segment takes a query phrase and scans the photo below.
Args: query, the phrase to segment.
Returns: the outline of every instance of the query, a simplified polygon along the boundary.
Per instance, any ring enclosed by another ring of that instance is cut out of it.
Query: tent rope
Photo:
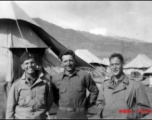
[[[20,34],[22,38],[23,39],[24,39],[20,28],[18,23],[16,19],[17,26],[19,30]],[[27,48],[25,46],[26,52],[28,52]]]

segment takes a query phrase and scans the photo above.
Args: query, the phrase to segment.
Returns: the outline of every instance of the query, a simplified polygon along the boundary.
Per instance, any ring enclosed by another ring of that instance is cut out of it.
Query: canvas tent
[[[145,70],[151,66],[152,64],[152,60],[150,58],[143,54],[140,54],[130,62],[124,66],[124,71],[125,73],[135,77],[136,76],[137,77],[141,77],[139,76],[143,75],[144,71]]]
[[[109,58],[103,58],[102,61],[105,65],[110,66]]]
[[[43,41],[36,33],[31,27],[30,25],[34,25],[39,27],[39,25],[29,17],[13,2],[1,2],[0,5],[0,12],[1,10],[0,19],[0,43],[1,41],[0,48],[1,62],[4,68],[2,72],[0,72],[0,77],[5,76],[6,76],[5,79],[6,81],[10,81],[13,79],[17,79],[21,74],[22,73],[20,67],[18,63],[20,63],[19,60],[20,55],[25,51],[25,48],[28,48],[29,51],[35,53],[39,53],[39,56],[36,57],[42,56],[45,51],[46,48],[48,48],[48,44],[47,46]],[[39,63],[41,63],[41,61],[36,61]],[[53,62],[55,63],[57,60]]]
[[[37,68],[40,69],[43,67],[50,74],[55,74],[61,71],[62,71],[60,64],[60,62],[57,57],[59,54],[61,50],[67,49],[51,36],[46,32],[33,20],[21,9],[17,6],[15,2],[4,1],[0,1],[0,57],[1,55],[0,60],[1,61],[0,66],[1,67],[0,74],[0,119],[5,117],[6,104],[7,98],[8,88],[9,82],[13,82],[22,75],[22,71],[20,67],[20,61],[19,59],[21,55],[24,51],[28,51],[33,53],[36,57],[36,60],[38,64]],[[77,65],[79,67],[83,66],[92,68],[91,67],[91,66],[84,61],[78,57],[76,57]],[[52,70],[51,72],[49,71]]]
[[[90,72],[95,82],[97,83],[99,81],[96,79],[102,79],[106,77],[107,73],[107,69],[108,67],[106,66],[109,66],[105,63],[99,58],[89,51],[90,50],[84,49],[77,49],[75,52],[75,54],[88,63],[92,65],[95,69],[91,71]]]
[[[152,66],[150,67],[146,70],[143,72],[144,77],[151,76],[152,76]]]
[[[145,71],[144,70],[144,74],[152,74],[152,66]]]
[[[13,2],[5,1],[7,2],[1,2],[0,5],[0,26],[1,24],[0,33],[0,42],[1,40],[0,48],[4,50],[1,51],[2,55],[4,53],[8,55],[5,55],[10,57],[10,61],[9,63],[12,64],[11,62],[13,62],[11,58],[13,57],[14,58],[19,58],[21,54],[24,50],[25,52],[25,48],[31,48],[31,50],[34,52],[34,51],[38,53],[40,52],[41,56],[42,56],[45,51],[46,48],[51,48],[51,49],[55,55],[59,56],[60,51],[66,49],[63,45],[62,45],[46,32],[32,19]],[[78,68],[79,66],[92,67],[84,61],[77,57],[76,58]],[[16,51],[17,52],[16,55],[17,53],[16,57],[14,55]],[[17,60],[19,63],[18,59],[15,59],[17,63]],[[32,49],[32,48],[39,48],[37,49]],[[12,72],[15,70],[13,69],[11,72]],[[56,60],[55,62],[58,61],[60,60]],[[41,50],[37,51],[41,48]],[[13,75],[13,73],[10,74]],[[11,78],[13,78],[12,75]],[[14,62],[13,65],[15,64]],[[15,77],[16,78],[19,76]],[[19,52],[20,50],[20,54]]]
[[[152,66],[147,69],[147,70],[143,72],[143,77],[147,79],[144,80],[140,82],[143,82],[141,83],[150,87],[152,87]]]
[[[84,49],[77,49],[76,51],[75,49],[75,54],[85,61],[90,64],[91,63],[96,63],[105,65],[100,58],[99,58],[89,51],[90,50]]]
[[[152,64],[152,60],[150,58],[143,54],[140,54],[130,62],[123,67],[126,68],[147,68],[151,66]]]

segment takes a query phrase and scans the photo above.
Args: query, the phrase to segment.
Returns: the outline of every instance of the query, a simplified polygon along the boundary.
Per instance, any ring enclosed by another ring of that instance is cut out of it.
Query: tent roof
[[[98,63],[106,65],[101,61],[103,60],[100,59],[92,53],[86,49],[77,49],[75,52],[75,54],[88,63]]]
[[[46,48],[48,47],[38,35],[31,29],[30,24],[39,27],[39,25],[24,12],[15,2],[11,1],[0,1],[0,38],[0,47],[9,48],[38,48],[36,47],[42,48]]]
[[[0,21],[11,20],[17,23],[18,23],[18,31],[20,27],[20,32],[22,32],[22,27],[21,27],[19,26],[23,23],[29,23],[27,24],[30,29],[26,34],[26,35],[28,34],[33,35],[33,30],[36,35],[35,38],[39,37],[40,39],[39,41],[46,43],[42,45],[48,45],[46,46],[50,48],[51,48],[54,53],[58,56],[61,51],[67,49],[67,48],[60,43],[50,35],[43,29],[32,19],[14,2],[12,1],[0,1]],[[77,67],[86,67],[93,68],[92,66],[84,61],[78,57],[76,55]],[[26,44],[26,47],[24,46],[21,47],[25,47],[25,48],[29,46],[29,42],[31,42],[31,40],[26,42],[25,37],[23,33],[23,37],[21,37],[21,35],[20,33],[20,37],[18,36],[16,37],[22,38],[22,39]],[[0,33],[2,33],[1,39],[4,39],[2,38],[7,36],[3,36],[3,33],[1,30]],[[8,34],[8,38],[10,38],[13,36],[10,34]],[[19,43],[16,41],[18,44],[16,47],[17,48],[17,46],[20,46]],[[9,44],[8,43],[12,44],[12,42],[5,43]],[[8,45],[9,48],[12,45]],[[42,43],[37,44],[37,45],[41,44]],[[6,31],[4,32],[5,34],[6,32]],[[30,37],[32,38],[31,35]],[[28,37],[27,39],[29,39]]]
[[[144,70],[144,74],[147,73],[152,73],[152,66],[145,71]]]
[[[0,19],[6,19],[21,20],[26,21],[37,26],[39,26],[36,22],[27,15],[15,2],[11,1],[0,1]]]
[[[110,65],[109,58],[103,58],[102,62],[106,65],[109,66]]]
[[[139,54],[136,58],[131,61],[131,62],[124,66],[124,68],[146,68],[151,66],[152,64],[152,60],[150,58],[143,54]]]
[[[27,22],[21,21],[19,22],[21,33],[20,32],[18,27],[17,26],[16,22],[13,20],[12,20],[4,19],[6,20],[0,19],[0,27],[1,25],[0,30],[0,47],[7,48],[48,48],[48,47],[43,41],[35,32],[35,31],[32,30]]]

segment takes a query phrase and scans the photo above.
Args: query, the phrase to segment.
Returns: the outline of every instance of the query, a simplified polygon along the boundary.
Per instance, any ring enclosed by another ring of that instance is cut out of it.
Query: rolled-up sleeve
[[[14,83],[10,89],[8,96],[7,103],[6,114],[6,118],[9,119],[14,119],[15,117],[14,116],[15,112],[15,108],[17,104],[18,98],[18,93],[16,84]]]
[[[87,88],[90,93],[87,99],[87,105],[88,107],[93,104],[96,103],[96,102],[99,92],[98,88],[95,82],[92,78],[90,74],[88,74],[85,76],[85,80],[86,86]]]

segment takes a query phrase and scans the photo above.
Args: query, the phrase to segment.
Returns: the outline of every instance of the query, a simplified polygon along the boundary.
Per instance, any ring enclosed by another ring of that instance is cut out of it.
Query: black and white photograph
[[[152,119],[152,1],[0,1],[0,119],[85,119],[83,120],[92,119]]]

